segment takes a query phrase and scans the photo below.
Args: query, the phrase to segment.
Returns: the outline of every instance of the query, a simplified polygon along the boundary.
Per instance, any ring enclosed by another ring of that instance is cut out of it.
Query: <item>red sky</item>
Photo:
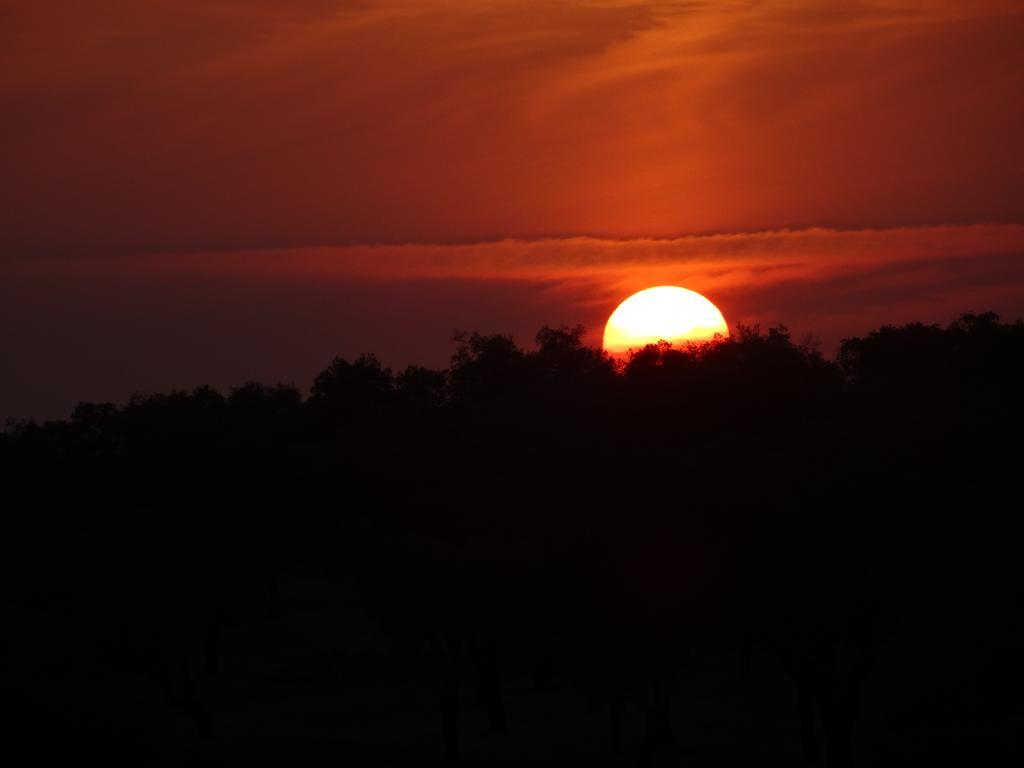
[[[374,350],[390,365],[446,363],[453,329],[510,330],[525,342],[544,323],[583,322],[596,331],[619,300],[634,289],[669,281],[705,292],[734,322],[784,322],[799,333],[815,331],[831,352],[839,339],[887,321],[946,321],[960,311],[992,308],[1015,320],[1024,310],[1024,3],[992,0],[681,2],[470,0],[382,2],[333,0],[0,0],[0,351],[0,416],[62,416],[78,398],[122,400],[134,390],[279,379],[305,386],[332,355]]]

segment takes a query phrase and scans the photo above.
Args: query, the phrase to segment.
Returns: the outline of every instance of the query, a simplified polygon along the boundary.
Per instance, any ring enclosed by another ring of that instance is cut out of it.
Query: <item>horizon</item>
[[[123,408],[133,400],[155,396],[191,393],[200,389],[208,388],[219,394],[228,394],[253,384],[272,387],[284,386],[295,390],[304,401],[309,396],[315,377],[334,361],[341,360],[349,363],[368,358],[375,360],[390,374],[399,374],[406,370],[421,368],[447,374],[455,360],[458,349],[470,335],[509,337],[519,350],[529,353],[537,347],[537,337],[545,330],[581,330],[584,347],[602,353],[615,362],[617,373],[623,373],[632,359],[651,347],[672,349],[692,354],[709,345],[738,340],[737,333],[743,332],[766,333],[770,331],[783,331],[796,343],[810,349],[828,363],[837,364],[843,347],[848,342],[871,336],[881,330],[917,326],[945,329],[966,318],[993,315],[1001,322],[1011,325],[1024,323],[1024,318],[1005,318],[989,310],[980,312],[961,312],[947,322],[925,322],[912,320],[904,323],[883,323],[865,332],[840,339],[831,352],[824,348],[822,340],[812,332],[796,335],[786,323],[763,324],[758,322],[730,324],[729,336],[707,340],[659,341],[611,353],[595,340],[595,333],[581,324],[543,325],[526,339],[499,330],[491,333],[463,330],[454,331],[447,340],[452,350],[445,365],[413,363],[394,365],[370,349],[348,356],[334,355],[312,374],[304,384],[294,380],[268,380],[252,379],[216,384],[202,380],[193,384],[132,391],[119,398],[101,399],[76,398],[64,412],[47,416],[0,416],[0,432],[31,422],[44,423],[67,421],[74,409],[83,404],[109,404]]]

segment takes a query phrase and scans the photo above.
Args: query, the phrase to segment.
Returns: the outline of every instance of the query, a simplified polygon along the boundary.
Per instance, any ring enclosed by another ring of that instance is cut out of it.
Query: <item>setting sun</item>
[[[609,318],[604,333],[603,346],[609,353],[618,354],[663,340],[673,343],[710,340],[717,335],[727,336],[729,332],[723,316],[716,306],[701,294],[677,286],[657,286],[633,294],[619,305]]]

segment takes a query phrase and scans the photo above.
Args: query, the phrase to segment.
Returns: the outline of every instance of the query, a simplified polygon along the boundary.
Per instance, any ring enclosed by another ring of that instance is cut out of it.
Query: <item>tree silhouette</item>
[[[371,355],[331,361],[304,398],[296,387],[247,383],[223,395],[211,389],[134,396],[128,404],[81,403],[66,421],[10,424],[0,435],[0,487],[4,488],[10,623],[7,675],[19,713],[12,724],[28,740],[59,732],[81,740],[132,740],[166,752],[173,743],[233,741],[240,729],[279,728],[269,739],[295,743],[305,737],[272,722],[324,723],[322,742],[377,763],[375,749],[404,744],[406,761],[490,762],[518,743],[528,762],[564,761],[566,743],[629,753],[642,765],[661,764],[674,749],[726,763],[773,758],[834,766],[1002,758],[1012,753],[1021,715],[1021,435],[1024,431],[1024,326],[987,313],[963,315],[947,326],[888,326],[844,342],[833,362],[783,328],[740,327],[732,337],[701,345],[648,345],[621,362],[586,344],[582,327],[542,328],[528,350],[506,335],[459,334],[448,370],[411,367],[396,375]],[[567,703],[571,691],[600,715],[598,731],[572,741],[583,715]],[[796,734],[759,754],[767,735]]]

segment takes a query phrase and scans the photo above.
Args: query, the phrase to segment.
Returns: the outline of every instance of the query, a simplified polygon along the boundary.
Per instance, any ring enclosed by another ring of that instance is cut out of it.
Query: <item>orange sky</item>
[[[31,361],[0,392],[0,417],[64,409],[70,395],[30,396],[47,375],[96,380],[79,396],[122,398],[131,388],[233,381],[239,375],[305,380],[328,353],[378,349],[393,362],[445,362],[450,322],[525,333],[546,322],[601,322],[624,289],[657,279],[709,291],[730,320],[781,320],[834,341],[884,319],[944,320],[959,310],[993,307],[1009,315],[1024,313],[1024,141],[1024,2],[950,0],[669,2],[494,0],[290,0],[0,0],[0,279],[0,343]],[[96,371],[132,358],[139,374],[118,385]],[[150,328],[151,347],[117,340],[118,323]],[[323,296],[324,312],[299,323],[304,297]],[[195,349],[191,322],[216,349]],[[242,362],[248,348],[259,348],[261,364]],[[256,329],[275,338],[266,349],[255,341]],[[221,318],[204,301],[235,308]]]

